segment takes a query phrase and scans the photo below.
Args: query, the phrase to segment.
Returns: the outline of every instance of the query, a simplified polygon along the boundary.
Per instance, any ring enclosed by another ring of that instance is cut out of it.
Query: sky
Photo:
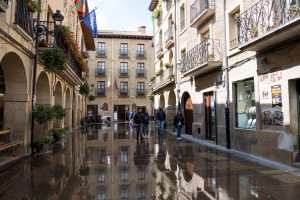
[[[151,0],[88,0],[89,6],[90,11],[96,7],[97,18],[97,22],[98,30],[126,30],[133,31],[137,30],[137,27],[143,25],[147,26],[147,33],[152,34],[152,23],[151,14],[148,8]]]

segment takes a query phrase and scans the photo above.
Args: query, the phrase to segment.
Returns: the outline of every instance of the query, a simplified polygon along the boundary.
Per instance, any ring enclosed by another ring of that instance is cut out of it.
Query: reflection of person
[[[149,164],[150,160],[149,147],[149,143],[145,141],[141,141],[143,142],[137,142],[136,146],[136,150],[134,154],[134,162],[137,167],[141,167],[146,166]]]
[[[149,115],[147,111],[145,110],[143,114],[143,133],[144,137],[148,137],[149,125]]]
[[[165,165],[166,157],[166,149],[164,144],[163,139],[159,138],[159,146],[156,160],[157,162],[157,166],[160,171],[164,171],[166,169]]]
[[[159,108],[159,110],[156,115],[156,122],[158,126],[158,132],[159,136],[164,136],[165,120],[166,122],[166,115],[162,108]]]
[[[134,115],[133,120],[134,125],[136,129],[136,136],[138,141],[141,137],[142,140],[141,131],[142,126],[141,128],[143,121],[143,117],[141,111],[141,109],[139,109],[137,113]]]
[[[176,131],[177,135],[177,139],[180,140],[181,140],[181,131],[184,124],[184,118],[181,112],[179,110],[174,118],[174,127]]]

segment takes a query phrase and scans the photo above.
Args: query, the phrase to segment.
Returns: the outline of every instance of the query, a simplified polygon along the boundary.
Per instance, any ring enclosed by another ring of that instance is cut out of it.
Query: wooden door
[[[188,97],[185,102],[184,112],[185,114],[185,130],[187,134],[192,134],[193,130],[193,105],[191,97]]]
[[[215,101],[214,94],[213,92],[209,92],[204,94],[204,103],[205,121],[205,135],[206,139],[213,140],[214,140],[216,136],[215,119]]]

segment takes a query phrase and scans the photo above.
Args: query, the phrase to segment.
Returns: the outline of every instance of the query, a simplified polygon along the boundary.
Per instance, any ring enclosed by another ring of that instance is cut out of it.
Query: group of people
[[[148,113],[146,110],[142,111],[143,110],[139,108],[137,112],[132,112],[129,118],[132,125],[136,130],[136,134],[137,140],[145,138],[147,138],[149,133],[149,124],[150,118]],[[164,137],[164,131],[166,127],[166,115],[162,108],[159,108],[159,109],[155,116],[155,122],[158,129],[158,136],[160,137]],[[182,111],[178,111],[175,116],[173,122],[174,127],[176,131],[177,139],[181,141],[181,135],[182,129],[184,125],[184,118],[181,112]]]

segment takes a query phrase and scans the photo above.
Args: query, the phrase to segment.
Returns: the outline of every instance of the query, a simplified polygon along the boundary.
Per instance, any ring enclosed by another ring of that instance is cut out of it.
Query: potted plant
[[[25,5],[28,9],[30,12],[36,12],[38,8],[38,5],[36,1],[32,0],[25,0]]]
[[[61,48],[51,48],[43,50],[40,56],[41,60],[45,67],[45,70],[51,72],[57,72],[61,71],[65,69],[66,62],[66,58],[64,52]]]
[[[166,69],[168,69],[172,67],[173,67],[173,65],[169,63],[166,63],[165,66]]]
[[[63,128],[59,128],[57,129],[53,129],[51,130],[51,134],[53,138],[53,143],[56,143],[62,140],[66,134],[66,130]]]
[[[155,81],[156,77],[154,76],[150,78],[151,83],[152,82]]]
[[[299,15],[300,8],[298,7],[300,6],[295,5],[291,5],[288,10],[288,16],[292,19]]]
[[[162,9],[160,8],[156,9],[155,9],[152,14],[153,18],[157,18],[156,19],[160,17],[162,13]]]
[[[250,29],[250,33],[251,37],[257,37],[258,35],[258,30],[256,25],[254,24],[252,24]]]
[[[88,96],[90,92],[90,88],[87,82],[84,82],[80,87],[80,91],[79,89],[80,94],[84,96]]]

